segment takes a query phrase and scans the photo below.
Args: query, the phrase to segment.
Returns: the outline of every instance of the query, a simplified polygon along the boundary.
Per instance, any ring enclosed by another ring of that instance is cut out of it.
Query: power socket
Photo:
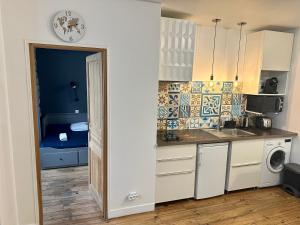
[[[139,194],[136,192],[129,192],[128,197],[127,195],[128,200],[132,201],[138,199],[139,198]]]

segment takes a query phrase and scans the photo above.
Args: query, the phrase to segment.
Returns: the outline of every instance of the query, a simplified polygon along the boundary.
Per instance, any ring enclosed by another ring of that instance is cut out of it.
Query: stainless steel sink
[[[220,129],[222,130],[214,129],[208,129],[207,132],[220,138],[240,137],[243,137],[252,136],[256,134],[243,130],[239,129]]]

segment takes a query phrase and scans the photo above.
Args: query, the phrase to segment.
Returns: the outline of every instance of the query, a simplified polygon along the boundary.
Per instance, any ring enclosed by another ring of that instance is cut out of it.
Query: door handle
[[[174,172],[164,173],[158,174],[156,175],[160,177],[165,176],[178,175],[185,174],[189,174],[195,171],[193,170],[188,170],[186,171],[182,171]]]
[[[185,160],[189,160],[195,158],[192,156],[186,156],[188,157],[184,157],[172,158],[158,159],[157,158],[157,162],[161,162],[174,161]]]
[[[249,166],[258,165],[262,163],[260,162],[252,162],[252,163],[238,164],[232,165],[233,168],[240,167]]]

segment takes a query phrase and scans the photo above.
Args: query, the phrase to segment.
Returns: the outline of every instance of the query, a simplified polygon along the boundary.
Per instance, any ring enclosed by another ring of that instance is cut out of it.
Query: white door
[[[196,199],[200,199],[212,197],[224,194],[225,186],[225,182],[227,162],[228,144],[220,143],[222,144],[200,145],[197,153],[197,157],[196,188]]]
[[[104,197],[105,192],[104,179],[104,159],[103,155],[104,151],[104,135],[105,111],[105,92],[102,59],[101,53],[97,53],[89,56],[86,58],[87,78],[88,102],[88,111],[89,133],[89,140],[88,144],[89,148],[89,169],[90,167],[89,176],[89,181],[90,189],[101,210],[104,211]]]

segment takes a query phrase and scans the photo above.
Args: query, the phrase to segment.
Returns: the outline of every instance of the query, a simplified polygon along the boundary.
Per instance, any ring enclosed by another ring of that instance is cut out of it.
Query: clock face
[[[61,11],[56,14],[53,20],[53,28],[55,32],[63,41],[70,42],[76,42],[78,41],[84,36],[86,28],[83,20],[80,15],[72,11],[68,10],[63,10],[65,11]]]

